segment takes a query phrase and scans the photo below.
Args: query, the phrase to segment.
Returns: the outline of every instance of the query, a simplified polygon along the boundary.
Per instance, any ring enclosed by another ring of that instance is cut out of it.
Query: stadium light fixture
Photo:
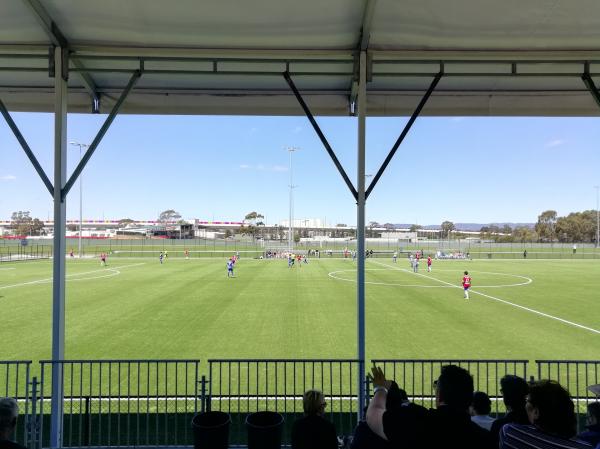
[[[289,215],[288,238],[288,249],[291,253],[293,249],[294,237],[293,232],[294,228],[293,223],[293,189],[297,186],[294,186],[293,181],[293,173],[292,154],[300,148],[297,147],[287,147],[286,150],[289,154],[289,170],[290,174],[289,189]]]
[[[82,257],[82,180],[83,174],[81,173],[79,177],[79,194],[80,192],[79,199],[79,230],[78,251],[78,256],[80,260]],[[82,147],[87,149],[90,145],[81,143],[74,141],[70,141],[69,144],[75,146],[79,147],[79,151],[80,161],[81,163],[82,155]]]

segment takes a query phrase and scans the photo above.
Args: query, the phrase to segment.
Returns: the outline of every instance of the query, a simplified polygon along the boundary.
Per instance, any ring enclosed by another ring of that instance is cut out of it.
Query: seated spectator
[[[16,400],[9,398],[0,398],[0,449],[25,449],[25,447],[10,440],[13,434],[17,424],[18,406]]]
[[[526,404],[526,409],[530,425],[516,424],[508,424],[503,427],[500,433],[500,449],[508,448],[513,449],[535,449],[539,448],[550,449],[556,448],[565,449],[573,448],[577,449],[592,448],[590,444],[574,439],[576,432],[576,417],[574,404],[566,390],[558,382],[547,380],[542,380],[530,386]]]
[[[309,390],[304,393],[303,400],[303,405],[305,416],[296,420],[293,425],[291,437],[293,449],[338,449],[338,444],[335,426],[330,422],[324,418],[326,404],[324,396],[322,392],[317,390]]]
[[[400,407],[396,409],[386,410],[386,398],[390,385],[381,369],[377,367],[372,368],[375,393],[367,412],[367,422],[370,429],[382,438],[387,439],[394,448],[442,448],[485,449],[494,447],[489,433],[471,421],[468,411],[473,395],[473,379],[466,370],[457,366],[448,365],[441,368],[441,373],[435,385],[436,409],[426,409],[422,407]]]
[[[469,409],[472,421],[484,429],[489,431],[495,419],[489,416],[491,410],[491,402],[489,396],[483,392],[478,391],[473,394],[473,399]]]
[[[586,424],[587,431],[581,433],[576,437],[579,439],[587,442],[594,446],[600,444],[600,402],[595,402],[588,404],[587,409],[587,426]]]
[[[509,423],[524,424],[530,424],[525,407],[526,405],[526,399],[529,389],[529,387],[525,379],[515,375],[506,375],[500,380],[501,391],[506,409],[506,414],[502,417],[495,420],[491,427],[491,434],[495,441],[495,446],[498,446],[500,431],[504,425]]]
[[[392,448],[390,443],[373,432],[367,425],[366,421],[360,421],[355,429],[352,440],[351,449],[387,449]],[[400,407],[422,407],[418,405],[414,404],[409,401],[405,390],[401,389],[395,381],[391,381],[390,387],[386,399],[386,410],[395,410]]]

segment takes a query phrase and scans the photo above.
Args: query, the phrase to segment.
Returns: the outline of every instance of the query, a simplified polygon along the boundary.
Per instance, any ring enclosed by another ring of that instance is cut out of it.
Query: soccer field
[[[170,259],[160,266],[158,259],[111,259],[108,267],[100,267],[97,260],[67,260],[66,337],[66,358],[198,358],[204,361],[210,358],[356,358],[356,266],[350,259],[313,259],[307,264],[289,269],[285,260],[240,259],[233,280],[226,277],[225,259]],[[446,358],[600,359],[600,310],[598,294],[600,287],[600,261],[564,260],[434,261],[432,273],[427,273],[423,263],[418,274],[412,272],[406,260],[370,259],[366,260],[367,358]],[[0,264],[0,310],[4,318],[0,331],[0,359],[50,359],[51,335],[51,260]],[[471,300],[464,300],[459,283],[465,268],[473,277]]]

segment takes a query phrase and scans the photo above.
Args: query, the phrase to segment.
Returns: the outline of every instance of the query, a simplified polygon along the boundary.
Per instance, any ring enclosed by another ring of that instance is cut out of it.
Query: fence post
[[[37,413],[38,389],[38,384],[37,377],[33,377],[30,383],[31,387],[31,412],[29,416],[25,416],[26,421],[25,425],[26,433],[26,444],[28,448],[33,449],[41,448],[41,441],[38,441],[39,429],[39,418]],[[43,409],[39,415],[43,417]]]
[[[86,396],[85,399],[84,425],[84,432],[83,441],[86,446],[91,446],[91,405],[90,400],[92,399],[88,396]],[[73,416],[70,417],[73,419]]]

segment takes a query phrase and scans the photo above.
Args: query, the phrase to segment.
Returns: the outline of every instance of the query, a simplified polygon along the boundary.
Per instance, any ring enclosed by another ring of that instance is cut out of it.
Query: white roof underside
[[[370,3],[366,0],[126,0],[43,0],[41,4],[68,42],[71,53],[69,112],[90,112],[90,85],[101,97],[101,112],[108,112],[131,75],[143,63],[143,75],[120,111],[125,113],[164,114],[300,115],[304,114],[281,74],[287,68],[314,115],[349,115],[355,77],[354,60],[361,43],[361,28],[371,29],[368,50],[371,62],[368,88],[367,114],[371,116],[408,115],[412,112],[443,63],[445,75],[423,111],[423,115],[600,115],[600,109],[580,78],[587,60],[591,74],[600,73],[600,2],[596,0],[561,1],[551,0],[379,0]],[[13,111],[53,111],[53,79],[48,76],[48,48],[51,41],[29,4],[32,0],[2,0],[0,7],[0,99]],[[88,74],[87,89],[82,80],[81,70]]]

